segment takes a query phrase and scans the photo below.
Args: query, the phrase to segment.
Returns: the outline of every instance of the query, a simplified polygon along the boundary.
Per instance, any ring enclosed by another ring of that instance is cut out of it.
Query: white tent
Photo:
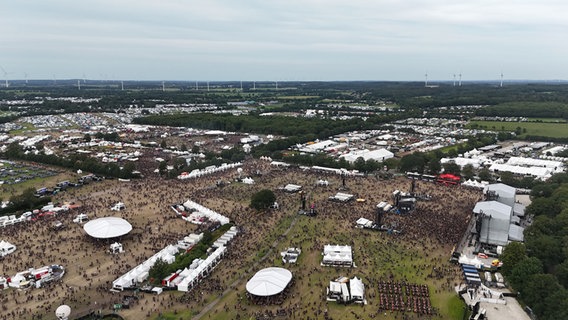
[[[86,233],[95,238],[102,239],[112,238],[122,236],[128,233],[132,230],[132,225],[127,221],[121,218],[117,217],[104,217],[87,222],[83,227]]]
[[[351,299],[353,300],[362,302],[364,299],[364,285],[360,278],[355,277],[349,280]]]
[[[353,264],[352,255],[352,251],[351,246],[329,245],[325,245],[324,248],[322,264],[327,265],[335,265],[352,266]]]
[[[16,250],[16,246],[6,241],[2,240],[1,242],[0,240],[0,257],[3,257],[8,255]]]
[[[281,293],[288,285],[292,278],[292,273],[287,269],[275,267],[269,267],[271,268],[266,268],[259,271],[247,282],[246,287],[247,292],[255,296],[260,296],[265,297],[275,295]]]

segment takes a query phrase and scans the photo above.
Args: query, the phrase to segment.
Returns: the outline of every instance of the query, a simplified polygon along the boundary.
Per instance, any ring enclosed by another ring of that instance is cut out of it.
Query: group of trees
[[[568,174],[562,173],[554,176],[547,182],[534,186],[531,195],[534,201],[526,208],[526,214],[535,216],[532,225],[525,229],[525,243],[512,243],[506,246],[501,257],[504,264],[502,270],[511,286],[520,293],[520,299],[530,306],[539,319],[568,319],[568,201]]]
[[[28,210],[31,210],[42,207],[51,201],[51,197],[43,197],[39,198],[35,196],[35,190],[32,188],[26,188],[21,194],[15,195],[9,198],[9,205],[4,208],[0,208],[0,216],[7,215],[16,212]]]
[[[519,117],[540,118],[555,118],[568,119],[568,101],[564,100],[563,102],[557,102],[553,101],[549,102],[510,102],[499,104],[492,106],[478,109],[475,114],[479,116]]]

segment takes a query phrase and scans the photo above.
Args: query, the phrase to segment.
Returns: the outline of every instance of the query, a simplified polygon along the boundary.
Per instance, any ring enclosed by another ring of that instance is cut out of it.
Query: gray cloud
[[[90,78],[99,78],[101,74],[112,75],[117,79],[228,80],[309,80],[420,80],[426,70],[433,79],[449,79],[453,73],[463,72],[465,79],[495,79],[501,71],[509,78],[553,79],[566,77],[567,67],[563,62],[568,50],[564,39],[568,21],[564,16],[568,3],[554,0],[533,1],[505,0],[498,2],[486,0],[466,1],[432,0],[365,0],[353,1],[321,0],[246,0],[240,1],[218,0],[205,1],[161,0],[105,0],[69,1],[18,0],[0,5],[0,63],[14,78],[23,77],[24,71],[31,78],[78,78],[84,73]]]

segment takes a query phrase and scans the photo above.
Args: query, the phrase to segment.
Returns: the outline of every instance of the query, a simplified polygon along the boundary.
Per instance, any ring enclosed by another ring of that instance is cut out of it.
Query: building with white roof
[[[371,160],[371,159],[376,161],[381,162],[394,157],[393,153],[383,148],[372,150],[364,149],[366,150],[355,150],[341,156],[346,160],[351,163],[355,162],[360,156],[366,161]]]

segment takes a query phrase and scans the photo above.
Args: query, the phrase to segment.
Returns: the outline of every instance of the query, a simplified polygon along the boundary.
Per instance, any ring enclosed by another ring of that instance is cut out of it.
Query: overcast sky
[[[310,80],[424,80],[426,72],[430,80],[451,80],[454,74],[462,74],[463,80],[497,80],[502,72],[505,79],[568,79],[568,1],[561,0],[295,0],[16,0],[0,2],[0,64],[11,79],[28,79],[77,78],[120,80],[274,80],[287,81]],[[4,79],[4,72],[0,70],[0,78]]]

